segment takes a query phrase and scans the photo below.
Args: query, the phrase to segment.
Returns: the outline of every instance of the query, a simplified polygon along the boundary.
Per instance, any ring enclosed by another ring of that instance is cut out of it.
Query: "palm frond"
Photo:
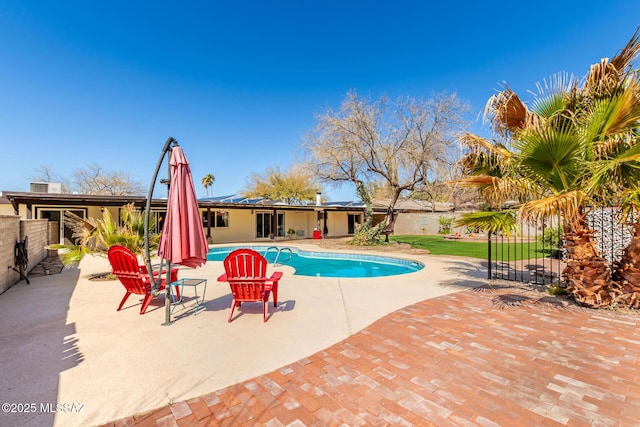
[[[55,244],[47,246],[47,249],[57,250],[61,256],[61,260],[64,266],[70,266],[77,265],[81,261],[83,257],[92,252],[86,246],[74,245]]]
[[[625,47],[618,52],[611,60],[611,64],[615,67],[616,70],[621,71],[627,69],[631,65],[635,58],[640,52],[640,26],[639,26]]]
[[[536,84],[538,92],[531,105],[531,111],[537,115],[546,118],[550,118],[564,111],[567,107],[568,102],[570,99],[570,94],[577,85],[577,79],[571,75],[564,73],[559,73],[540,83]]]
[[[68,210],[64,212],[65,222],[68,225],[72,232],[72,238],[77,242],[81,242],[89,235],[94,231],[95,227],[89,219],[88,220],[81,217]]]
[[[493,153],[500,157],[509,158],[513,155],[505,146],[499,143],[495,143],[476,135],[466,132],[459,137],[460,141],[467,147],[470,152],[477,154],[484,152]]]
[[[604,58],[598,63],[592,64],[585,80],[585,93],[592,97],[597,98],[609,96],[614,92],[618,82],[618,71],[608,60],[608,58]]]
[[[621,200],[622,220],[625,221],[633,220],[638,221],[638,216],[637,216],[640,212],[640,187],[632,190],[626,191]]]
[[[497,233],[499,232],[505,235],[511,235],[517,231],[516,212],[514,211],[493,211],[491,212],[476,212],[466,213],[456,220],[454,225],[458,227],[465,226],[473,228],[477,228],[486,232]]]
[[[619,196],[616,193],[625,189],[632,190],[639,188],[640,184],[640,143],[630,147],[625,144],[618,144],[619,155],[593,162],[593,170],[587,187],[586,192],[596,194],[602,197],[608,194],[614,197]]]
[[[598,63],[592,65],[585,79],[585,92],[597,99],[609,97],[617,93],[623,87],[624,80],[633,70],[632,66],[637,57],[640,52],[640,27],[638,27],[626,46],[622,49],[609,61],[608,58],[604,58]]]
[[[609,137],[640,127],[640,83],[636,80],[629,80],[622,91],[618,94],[612,97],[602,99],[595,101],[591,110],[590,114],[584,116],[585,126],[587,132],[586,137],[590,141],[601,141],[605,140]]]
[[[573,188],[577,179],[584,170],[583,148],[582,139],[568,126],[560,129],[548,127],[541,130],[525,131],[521,133],[518,145],[520,149],[519,164],[524,169],[522,174],[539,182],[543,186],[552,188],[556,192],[568,191]]]
[[[514,91],[507,87],[506,89],[493,95],[488,101],[485,107],[485,121],[489,122],[496,133],[502,135],[507,135],[518,131],[524,128],[528,119],[529,113],[527,108]]]
[[[573,221],[582,216],[582,208],[586,199],[585,193],[580,190],[575,190],[533,200],[522,205],[519,211],[520,216],[523,220],[530,221],[537,221],[550,216],[557,216],[562,217],[567,221]]]

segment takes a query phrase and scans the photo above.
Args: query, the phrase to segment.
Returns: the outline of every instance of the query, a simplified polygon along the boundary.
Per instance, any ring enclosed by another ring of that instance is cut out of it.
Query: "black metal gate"
[[[488,233],[488,278],[514,281],[544,285],[559,282],[565,265],[562,237],[563,227],[559,217],[547,217],[538,224],[520,223],[519,232],[512,236]],[[620,259],[624,249],[629,243],[631,239],[631,228],[622,221],[620,210],[616,208],[598,208],[590,211],[587,217],[589,228],[596,231],[594,237],[600,254],[611,264]],[[635,222],[636,215],[633,216]]]
[[[562,255],[561,226],[557,220],[544,220],[540,225],[522,223],[516,236],[506,236],[502,234],[488,234],[488,279],[499,279],[538,284],[548,284],[558,282],[563,268]]]

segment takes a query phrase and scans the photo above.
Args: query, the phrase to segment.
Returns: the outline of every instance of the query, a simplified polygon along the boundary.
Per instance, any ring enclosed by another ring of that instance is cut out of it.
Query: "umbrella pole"
[[[168,326],[172,324],[171,317],[171,279],[170,281],[171,273],[171,268],[172,264],[170,260],[167,260],[166,276],[165,281],[165,322],[161,325]],[[168,189],[168,196],[171,190],[171,158],[172,152],[170,149],[168,152],[168,170],[169,182],[167,187]],[[167,210],[170,208],[167,206]],[[166,215],[165,218],[166,221]]]
[[[165,303],[165,322],[161,325],[168,326],[172,324],[171,315],[171,305],[172,301],[171,294],[171,287],[170,276],[171,264],[169,260],[167,264],[166,276]]]
[[[171,152],[171,145],[178,142],[174,138],[169,137],[164,146],[156,166],[150,186],[146,202],[144,221],[144,235],[145,257],[145,262],[149,275],[152,288],[152,292],[158,289],[162,279],[159,273],[156,281],[154,277],[151,261],[149,242],[149,225],[151,206],[151,201],[158,174],[167,152]],[[171,325],[170,313],[171,297],[170,278],[171,262],[168,262],[165,283],[166,283],[165,306],[165,323],[162,325]],[[160,267],[160,272],[163,270]]]
[[[153,290],[157,288],[161,281],[159,276],[157,283],[153,276],[153,271],[151,261],[149,239],[149,227],[151,207],[151,202],[153,195],[155,185],[159,171],[166,154],[169,150],[172,142],[176,142],[174,138],[170,137],[166,142],[163,148],[152,178],[147,197],[146,202],[144,218],[144,233],[145,263],[149,272]]]

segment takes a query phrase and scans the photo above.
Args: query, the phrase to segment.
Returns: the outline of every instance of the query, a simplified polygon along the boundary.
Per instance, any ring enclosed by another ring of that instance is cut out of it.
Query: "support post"
[[[490,230],[488,233],[488,253],[487,257],[488,263],[488,277],[486,278],[491,279],[492,277],[492,247],[491,249],[492,238],[491,240],[492,233]]]
[[[153,268],[151,264],[151,260],[149,244],[149,222],[152,198],[159,171],[166,155],[169,151],[169,158],[168,167],[169,173],[168,186],[170,186],[170,153],[172,144],[178,144],[174,138],[169,137],[166,142],[159,157],[151,182],[146,202],[144,220],[144,241],[145,251],[144,255],[152,289],[152,292],[157,291],[162,279],[159,273],[156,280],[153,274]],[[171,298],[170,277],[171,263],[168,261],[167,266],[165,283],[166,287],[165,300],[165,322],[163,325],[171,325],[170,312]],[[161,262],[159,272],[163,271]]]

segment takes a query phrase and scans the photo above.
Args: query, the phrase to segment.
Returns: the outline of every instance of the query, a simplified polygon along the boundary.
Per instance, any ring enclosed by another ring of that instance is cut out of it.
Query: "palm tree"
[[[88,218],[84,219],[70,212],[65,212],[65,221],[69,222],[73,232],[74,244],[69,245],[63,244],[48,245],[48,249],[61,250],[63,265],[76,265],[86,254],[94,254],[106,256],[109,248],[115,245],[123,245],[137,255],[141,255],[144,250],[144,215],[131,203],[121,210],[121,226],[117,223],[111,215],[108,209],[104,209],[101,219]],[[159,233],[150,233],[150,249],[157,248],[159,240]]]
[[[564,226],[563,236],[567,265],[562,274],[569,292],[582,304],[592,307],[637,301],[640,296],[640,287],[624,287],[619,276],[598,252],[587,218],[589,211],[599,206],[621,206],[625,211],[639,204],[640,184],[640,73],[632,65],[640,50],[640,27],[626,46],[610,61],[606,58],[593,65],[582,81],[560,73],[549,81],[538,85],[538,94],[529,107],[508,86],[488,101],[485,113],[498,140],[492,142],[468,133],[461,138],[469,149],[461,163],[466,176],[461,182],[478,187],[488,205],[499,209],[505,200],[515,199],[521,202],[518,212],[521,219],[537,221],[546,216],[555,216],[562,219]],[[627,278],[630,271],[640,272],[640,257],[630,256],[625,259]],[[477,215],[461,220],[478,222]]]
[[[208,198],[209,196],[209,187],[211,187],[215,181],[215,178],[213,174],[209,173],[202,178],[202,184],[204,187],[206,191]]]

